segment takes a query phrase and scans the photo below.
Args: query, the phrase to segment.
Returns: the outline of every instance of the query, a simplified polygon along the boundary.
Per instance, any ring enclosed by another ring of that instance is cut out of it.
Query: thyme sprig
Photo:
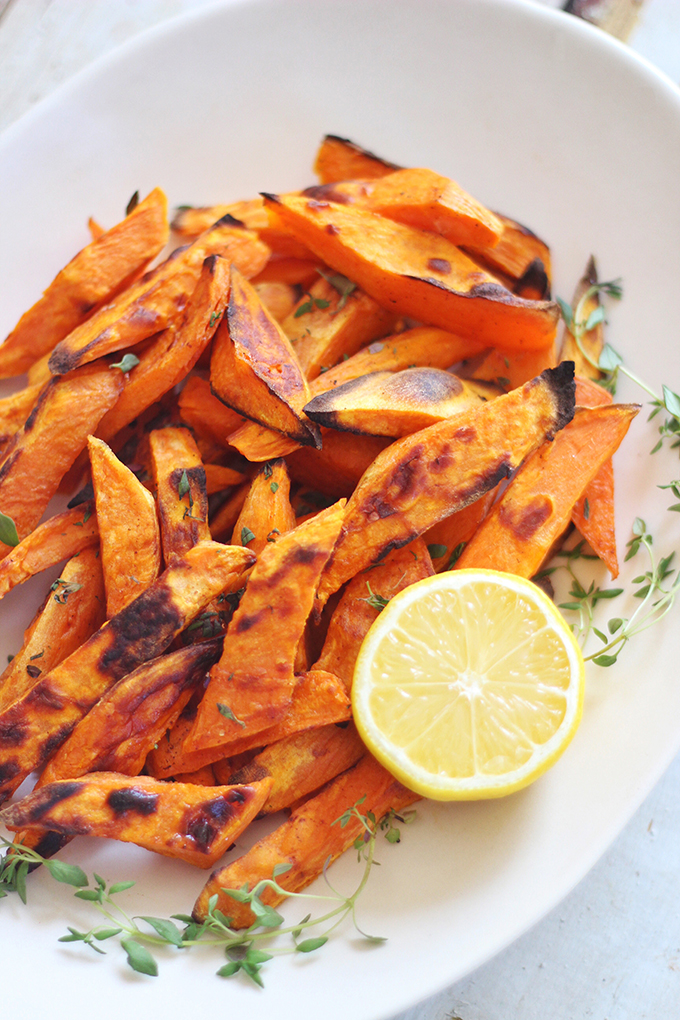
[[[400,831],[394,822],[409,823],[416,815],[411,811],[398,815],[393,812],[378,820],[372,812],[361,813],[362,798],[344,812],[333,824],[343,828],[353,820],[360,822],[361,832],[353,844],[364,866],[359,883],[349,896],[333,888],[327,877],[328,860],[323,872],[329,894],[291,893],[279,884],[278,878],[292,868],[288,862],[274,866],[271,878],[258,881],[252,888],[224,889],[225,893],[237,902],[248,905],[255,916],[254,924],[239,931],[231,927],[231,921],[218,906],[218,895],[211,896],[205,921],[198,921],[189,915],[175,913],[168,918],[128,914],[115,897],[135,886],[131,880],[110,884],[94,872],[92,882],[79,866],[44,857],[30,848],[0,840],[8,850],[0,862],[0,899],[14,891],[27,903],[26,878],[31,868],[41,863],[55,880],[76,887],[75,897],[91,904],[101,916],[103,922],[84,932],[70,925],[59,942],[82,943],[101,955],[106,955],[101,943],[117,939],[132,970],[147,976],[158,976],[158,964],[153,951],[165,948],[187,949],[200,946],[221,950],[228,959],[216,972],[219,977],[230,977],[240,973],[259,986],[263,985],[261,971],[265,963],[277,956],[312,952],[322,947],[348,917],[358,932],[371,942],[382,942],[384,938],[367,934],[359,926],[356,914],[357,902],[367,883],[375,861],[376,838],[381,831],[390,843],[400,842]],[[268,890],[292,900],[314,901],[328,906],[321,915],[314,917],[309,912],[298,922],[287,925],[283,916],[263,900]],[[281,944],[281,936],[290,936],[290,941]]]

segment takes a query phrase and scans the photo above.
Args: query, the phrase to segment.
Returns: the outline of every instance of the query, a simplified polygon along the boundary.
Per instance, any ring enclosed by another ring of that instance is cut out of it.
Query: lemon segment
[[[582,713],[585,663],[567,623],[547,596],[529,580],[491,570],[473,569],[442,573],[413,584],[391,600],[368,632],[357,659],[352,689],[354,720],[367,747],[403,785],[429,798],[447,800],[498,797],[514,792],[535,780],[561,755],[576,731]]]

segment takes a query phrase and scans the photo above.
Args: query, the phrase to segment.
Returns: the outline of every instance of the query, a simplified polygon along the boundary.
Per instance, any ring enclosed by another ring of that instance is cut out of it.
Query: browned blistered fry
[[[39,780],[41,786],[59,779],[76,778],[88,772],[103,771],[135,775],[141,772],[147,756],[169,727],[173,726],[193,692],[204,679],[222,651],[222,638],[188,646],[146,662],[112,686],[78,724],[47,764]]]
[[[494,277],[483,271],[457,247],[440,236],[397,223],[364,209],[292,195],[269,196],[266,203],[275,209],[287,227],[334,269],[351,279],[379,302],[417,320],[465,335],[481,344],[497,346],[505,350],[539,349],[548,346],[554,340],[560,311],[556,303],[530,301],[513,295]]]
[[[183,783],[164,783],[147,776],[130,778],[117,773],[97,772],[78,779],[58,781],[43,787],[0,812],[0,818],[9,829],[49,830],[64,836],[84,835],[118,839],[205,868],[213,866],[258,813],[271,786],[271,779],[266,778],[248,786],[207,787]]]
[[[162,190],[156,188],[121,222],[88,245],[61,270],[36,304],[26,312],[0,349],[0,378],[22,374],[91,315],[94,309],[106,301],[160,252],[168,237],[167,202]]]
[[[394,327],[397,317],[395,313],[384,308],[344,277],[328,272],[316,281],[281,325],[293,344],[301,367],[308,380],[316,379],[319,373],[354,353],[373,340],[386,335]]]
[[[391,809],[398,811],[420,799],[418,795],[406,789],[369,755],[365,755],[358,764],[332,781],[318,794],[296,809],[285,823],[257,843],[242,857],[213,873],[196,901],[193,913],[196,920],[203,920],[207,915],[209,899],[214,895],[218,896],[217,907],[230,918],[233,928],[248,927],[255,920],[250,907],[235,900],[222,890],[230,888],[239,889],[246,883],[249,889],[262,879],[271,878],[276,864],[287,863],[292,868],[277,879],[281,886],[291,892],[304,888],[320,875],[325,867],[353,844],[363,830],[359,819],[351,818],[343,828],[337,821],[357,801],[362,800],[361,811],[373,813],[378,820]],[[262,901],[274,907],[286,898],[267,887],[261,895]]]
[[[151,432],[149,436],[150,448],[160,521],[164,560],[167,566],[173,562],[174,557],[181,556],[199,541],[211,540],[208,524],[208,503],[205,472],[195,441],[187,428],[166,427]]]
[[[42,384],[32,384],[0,400],[0,460],[7,451],[10,442],[26,421],[35,403],[42,388]]]
[[[318,428],[306,418],[302,410],[309,397],[308,386],[291,344],[280,326],[265,309],[256,292],[233,264],[231,270],[231,284],[227,313],[214,338],[210,374],[211,387],[217,397],[238,413],[268,426],[304,444],[319,445]]]
[[[99,546],[99,534],[97,521],[92,501],[87,501],[72,509],[51,517],[36,528],[0,560],[0,598],[16,585],[62,561],[71,558],[90,546]]]
[[[431,559],[423,539],[415,539],[412,543],[391,553],[381,562],[368,571],[356,575],[347,585],[331,617],[321,655],[314,665],[314,670],[326,670],[340,677],[349,689],[352,684],[354,669],[359,650],[370,627],[380,613],[380,599],[389,600],[404,588],[434,573]]]
[[[49,592],[45,602],[24,635],[24,644],[0,677],[0,712],[22,697],[35,685],[39,678],[61,662],[96,632],[106,619],[106,605],[101,563],[96,549],[90,548],[82,551],[67,562]]]
[[[591,408],[577,408],[572,422],[556,436],[552,443],[545,443],[530,456],[475,533],[457,561],[456,568],[488,567],[530,578],[534,575],[569,522],[575,502],[600,468],[615,453],[640,405],[612,405]]]
[[[389,551],[407,544],[443,518],[474,501],[512,473],[526,457],[546,439],[552,438],[573,417],[574,399],[573,363],[564,363],[515,391],[398,441],[380,455],[362,479],[348,503],[343,528],[320,582],[316,605],[321,608],[332,593],[361,570],[385,556]]]
[[[88,446],[99,528],[102,565],[106,590],[107,617],[114,616],[143,591],[157,578],[161,568],[161,545],[155,499],[129,469],[121,462],[104,442],[89,436]]]
[[[270,250],[254,235],[226,217],[201,235],[187,248],[178,250],[167,260],[72,332],[56,346],[49,363],[52,373],[65,373],[84,363],[133,345],[179,321],[186,304],[197,283],[204,261],[211,256],[218,255],[239,265],[245,276],[255,275],[266,262]]]
[[[190,550],[144,592],[54,669],[41,676],[25,697],[0,714],[0,802],[8,798],[29,773],[43,764],[67,738],[77,723],[112,685],[143,662],[162,653],[208,602],[222,592],[239,586],[244,571],[252,565],[254,557],[247,549],[203,542]]]
[[[199,709],[194,727],[186,742],[186,750],[198,750],[257,733],[277,723],[291,700],[293,692],[295,651],[312,608],[319,577],[335,543],[343,520],[345,501],[341,501],[272,543],[262,551],[249,578],[245,592],[228,628],[223,657],[211,671],[209,683]]]
[[[289,807],[305,796],[321,788],[324,784],[355,764],[365,752],[365,748],[352,722],[340,726],[336,725],[322,726],[297,733],[271,744],[228,778],[230,783],[244,783],[255,782],[267,776],[272,777],[273,785],[267,800],[261,810],[262,814],[274,813]]]
[[[228,264],[224,259],[214,256],[205,260],[197,275],[198,281],[185,307],[182,321],[176,327],[160,334],[140,356],[140,363],[127,376],[123,393],[114,407],[103,419],[97,431],[97,436],[109,442],[115,434],[172,389],[192,368],[212,338],[225,307],[228,294]]]
[[[295,514],[290,502],[290,481],[284,460],[279,459],[264,466],[254,477],[235,526],[231,540],[233,544],[246,546],[259,556],[269,543],[275,542],[281,535],[293,530],[296,525]]]
[[[2,512],[14,519],[20,539],[25,538],[39,522],[50,500],[55,494],[62,478],[86,444],[87,435],[94,431],[103,415],[118,398],[123,385],[122,374],[116,369],[94,366],[65,377],[54,379],[44,387],[26,423],[16,437],[11,450],[0,465],[0,504]],[[0,556],[9,553],[8,546],[0,543]]]

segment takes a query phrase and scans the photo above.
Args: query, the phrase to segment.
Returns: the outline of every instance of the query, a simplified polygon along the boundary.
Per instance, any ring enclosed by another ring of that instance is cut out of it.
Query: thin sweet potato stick
[[[17,585],[22,583],[32,576],[76,555],[86,548],[99,545],[99,535],[97,519],[92,501],[86,501],[71,509],[50,518],[31,532],[0,561],[0,598]]]
[[[269,543],[273,543],[296,526],[295,514],[290,502],[290,481],[284,460],[280,459],[265,465],[254,477],[235,526],[231,540],[232,544],[246,546],[259,556]]]
[[[208,524],[208,502],[205,471],[197,446],[188,428],[165,427],[151,432],[149,436],[150,447],[160,520],[164,561],[169,566],[177,556],[181,556],[199,541],[211,540]]]

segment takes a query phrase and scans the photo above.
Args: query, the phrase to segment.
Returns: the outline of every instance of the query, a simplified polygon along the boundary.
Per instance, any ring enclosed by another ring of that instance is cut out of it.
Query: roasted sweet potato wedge
[[[7,450],[10,442],[26,421],[42,389],[41,382],[28,386],[7,397],[0,399],[0,460]]]
[[[123,221],[101,235],[79,253],[56,277],[36,304],[26,312],[0,348],[0,378],[21,374],[42,357],[52,351],[55,346],[89,317],[96,308],[106,301],[160,252],[168,238],[167,203],[164,193],[157,188],[135,207]]]
[[[259,556],[269,543],[275,542],[283,535],[295,528],[296,522],[295,514],[290,502],[290,481],[284,460],[280,459],[266,464],[254,477],[235,526],[232,538],[232,544],[246,546]]]
[[[493,277],[483,271],[454,245],[439,236],[398,223],[357,207],[288,195],[269,196],[267,200],[291,231],[329,265],[356,283],[379,302],[419,321],[470,337],[480,344],[497,346],[505,350],[526,350],[546,347],[554,340],[558,319],[558,306],[551,302],[534,302],[514,296]]]
[[[461,553],[464,546],[471,538],[491,507],[497,494],[497,489],[492,489],[474,502],[450,515],[424,533],[423,538],[429,552],[435,572],[452,569]]]
[[[97,772],[79,779],[58,781],[43,787],[0,812],[0,818],[9,829],[49,830],[65,836],[84,835],[118,839],[205,868],[213,866],[258,813],[273,783],[268,777],[248,786],[209,787],[180,783],[164,783],[147,776],[132,778],[115,773]]]
[[[551,262],[549,248],[541,239],[528,228],[506,216],[496,213],[504,229],[499,240],[494,246],[466,246],[466,250],[474,259],[493,273],[498,272],[516,283],[525,277],[533,262],[540,261],[544,273],[547,280],[547,293],[550,293]]]
[[[86,501],[72,509],[51,517],[32,531],[0,561],[0,598],[16,585],[22,583],[32,576],[78,554],[85,549],[99,544],[99,531],[92,501]]]
[[[368,151],[348,139],[329,134],[322,140],[315,159],[314,170],[322,184],[356,178],[377,179],[402,168]]]
[[[185,428],[168,427],[150,432],[149,439],[153,470],[161,528],[163,555],[166,565],[170,565],[177,556],[181,556],[198,542],[209,540],[211,536],[208,524],[208,501],[205,470],[196,444],[189,430]]]
[[[604,346],[604,320],[600,320],[588,331],[583,334],[581,342],[587,356],[583,354],[571,332],[565,326],[561,355],[562,360],[569,359],[574,361],[577,376],[597,381],[604,377],[604,373],[596,367]],[[582,277],[577,285],[572,301],[572,311],[576,314],[577,307],[588,290],[598,283],[598,273],[595,259],[591,256]],[[585,322],[600,307],[600,299],[598,293],[594,293],[587,299],[579,317]]]

